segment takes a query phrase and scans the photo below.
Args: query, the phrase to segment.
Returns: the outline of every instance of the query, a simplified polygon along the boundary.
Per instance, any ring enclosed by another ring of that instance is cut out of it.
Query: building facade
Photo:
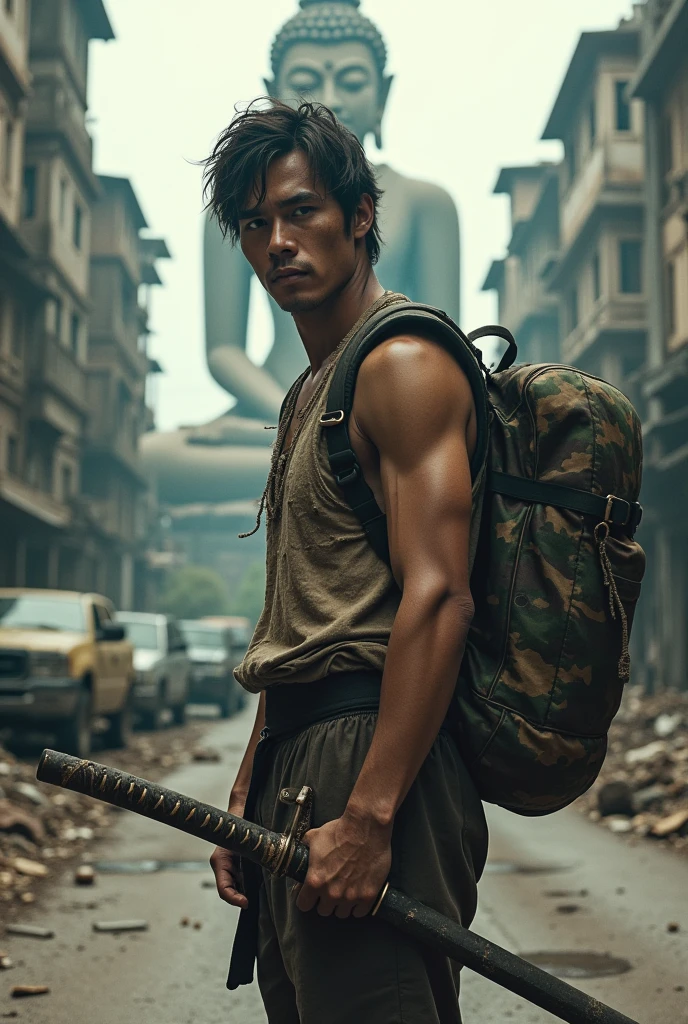
[[[148,311],[139,301],[140,290],[161,282],[155,267],[155,259],[170,256],[163,239],[141,239],[139,232],[148,227],[129,179],[100,176],[101,197],[94,208],[91,253],[91,313],[87,370],[88,417],[82,467],[82,493],[109,542],[100,562],[104,589],[120,608],[146,605],[147,548],[155,513],[139,457],[139,441],[151,420],[146,401],[146,382],[152,367],[147,351]]]
[[[511,236],[506,257],[493,262],[482,289],[497,292],[500,322],[509,328],[517,339],[520,360],[526,362],[555,361],[559,359],[559,304],[556,296],[547,290],[545,282],[552,266],[556,261],[559,249],[559,175],[557,166],[549,164],[503,168],[494,190],[494,194],[507,194],[510,198]]]
[[[645,148],[646,261],[645,268],[648,281],[648,338],[646,366],[638,396],[644,411],[645,474],[643,542],[648,552],[648,575],[642,622],[645,631],[646,673],[649,686],[656,681],[680,688],[688,687],[688,528],[685,511],[688,494],[688,0],[649,0],[644,9],[640,62],[630,85],[629,95],[644,106]]]
[[[146,351],[147,314],[138,305],[139,286],[159,282],[154,263],[165,243],[155,239],[139,240],[139,229],[146,225],[128,180],[100,178],[93,171],[92,141],[86,127],[89,41],[114,38],[103,0],[1,0],[0,5],[0,584],[97,590],[126,605],[150,602],[140,550],[155,509],[137,465],[137,439],[150,417],[145,410],[145,382],[150,365]],[[93,468],[123,465],[121,480],[113,470]],[[99,391],[104,373],[109,383]]]
[[[484,287],[498,293],[500,320],[515,333],[523,360],[558,359],[612,381],[632,399],[643,421],[645,464],[642,496],[646,516],[639,537],[648,554],[648,571],[634,627],[634,680],[647,686],[688,686],[688,532],[683,511],[688,493],[688,46],[688,0],[648,0],[614,30],[582,34],[547,122],[543,138],[561,140],[565,156],[557,169],[540,166],[503,169],[494,191],[511,195],[512,231],[507,257],[492,264]],[[541,320],[551,301],[557,306],[544,340],[532,336],[533,309]]]

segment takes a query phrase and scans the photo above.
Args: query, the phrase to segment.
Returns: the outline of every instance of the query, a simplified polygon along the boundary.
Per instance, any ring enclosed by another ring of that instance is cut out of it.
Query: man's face
[[[382,117],[384,105],[381,95],[380,77],[371,49],[361,42],[351,41],[335,44],[295,43],[285,53],[275,85],[276,96],[282,101],[295,106],[304,99],[321,103],[330,108],[341,122],[363,142],[368,134],[375,131]]]
[[[240,239],[242,251],[265,288],[283,310],[294,313],[315,309],[342,288],[352,276],[356,263],[355,235],[347,230],[342,208],[314,178],[306,156],[301,150],[295,150],[285,156],[274,159],[268,168],[265,199],[259,206],[257,189],[246,200],[248,208],[240,212]]]

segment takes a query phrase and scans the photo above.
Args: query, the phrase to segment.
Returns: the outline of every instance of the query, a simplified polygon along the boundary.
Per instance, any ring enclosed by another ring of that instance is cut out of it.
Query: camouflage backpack
[[[389,563],[386,521],[363,477],[349,440],[348,427],[357,373],[365,356],[387,336],[406,332],[428,334],[454,354],[472,386],[478,422],[478,445],[471,464],[474,500],[471,589],[475,608],[456,691],[455,716],[461,750],[482,798],[523,814],[538,815],[561,809],[585,791],[597,777],[606,753],[608,731],[629,675],[629,634],[645,565],[645,555],[633,536],[643,514],[638,499],[641,480],[642,451],[639,419],[628,399],[610,384],[572,367],[552,364],[513,366],[517,345],[507,330],[490,326],[467,336],[439,309],[401,302],[374,315],[349,342],[333,374],[322,423],[332,472],[378,555]],[[486,370],[472,342],[488,335],[507,340],[509,349],[494,373]]]

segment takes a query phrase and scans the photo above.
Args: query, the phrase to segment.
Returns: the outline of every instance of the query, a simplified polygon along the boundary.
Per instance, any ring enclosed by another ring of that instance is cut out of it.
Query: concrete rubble
[[[668,691],[648,697],[638,689],[629,688],[610,732],[609,752],[599,778],[591,790],[578,800],[578,807],[592,819],[616,834],[662,842],[688,854],[688,691]]]
[[[93,858],[89,850],[105,835],[120,810],[81,795],[35,782],[35,768],[41,748],[14,753],[0,745],[0,919],[13,920],[40,895],[40,886],[61,874],[71,862],[82,861],[81,867],[71,869],[75,884],[93,885],[96,877],[87,863]],[[183,727],[136,735],[127,750],[94,752],[93,757],[132,773],[155,781],[177,767],[193,760],[206,725],[200,720]]]

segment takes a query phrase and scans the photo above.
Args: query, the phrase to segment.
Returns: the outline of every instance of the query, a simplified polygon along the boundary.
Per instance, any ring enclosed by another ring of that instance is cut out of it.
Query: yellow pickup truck
[[[58,747],[79,757],[88,757],[91,745],[92,719],[102,715],[109,720],[108,744],[112,746],[126,746],[131,730],[131,690],[134,676],[131,644],[126,640],[124,627],[115,621],[114,606],[105,598],[96,594],[16,588],[0,588],[0,724],[25,730],[45,729],[56,733]]]

